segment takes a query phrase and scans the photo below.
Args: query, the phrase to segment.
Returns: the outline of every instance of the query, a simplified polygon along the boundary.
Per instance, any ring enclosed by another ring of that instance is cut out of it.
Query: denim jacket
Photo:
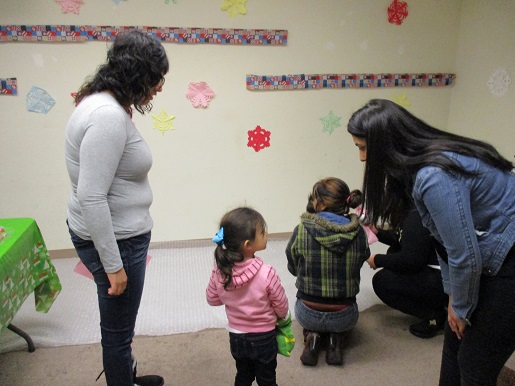
[[[515,241],[515,174],[511,172],[503,172],[475,158],[448,152],[446,156],[463,166],[466,170],[480,173],[474,177],[445,172],[440,167],[426,166],[419,170],[415,178],[412,195],[424,225],[445,248],[447,255],[446,262],[439,256],[445,293],[452,295],[452,308],[458,317],[468,322],[477,304],[481,274],[492,276],[496,275],[502,265],[505,258]]]

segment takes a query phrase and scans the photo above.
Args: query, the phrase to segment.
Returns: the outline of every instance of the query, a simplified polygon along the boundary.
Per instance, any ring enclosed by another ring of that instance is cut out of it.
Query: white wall
[[[494,0],[486,2],[479,0],[464,0],[459,37],[458,49],[456,59],[456,70],[459,75],[459,80],[453,88],[450,108],[449,123],[449,129],[462,135],[469,136],[489,142],[495,146],[505,157],[514,161],[515,149],[515,0]],[[487,84],[491,76],[499,67],[508,71],[512,81],[507,93],[502,97],[493,96],[488,89]]]
[[[293,91],[246,91],[245,74],[355,73],[456,72],[455,59],[459,34],[462,0],[409,0],[409,17],[399,26],[388,23],[386,10],[391,1],[365,0],[258,0],[247,1],[247,15],[232,19],[218,8],[223,1],[204,0],[171,2],[142,0],[122,1],[117,7],[110,0],[86,0],[79,15],[62,14],[54,1],[2,0],[0,4],[0,24],[139,25],[182,27],[255,28],[288,29],[289,42],[285,47],[164,44],[172,64],[164,90],[155,101],[153,114],[163,109],[175,116],[175,130],[164,135],[154,129],[151,116],[135,116],[136,124],[153,150],[154,164],[150,177],[154,193],[154,203],[151,209],[155,224],[152,241],[178,240],[213,237],[219,219],[226,210],[245,203],[261,211],[268,222],[270,232],[290,232],[297,223],[313,183],[320,178],[331,175],[345,179],[352,188],[360,188],[363,169],[356,150],[346,130],[346,123],[352,112],[372,98],[389,98],[404,92],[411,102],[410,111],[438,127],[447,127],[453,87],[430,88]],[[71,95],[105,58],[106,43],[96,41],[84,43],[0,43],[0,78],[17,77],[19,96],[0,96],[0,217],[34,217],[41,228],[50,250],[71,248],[65,223],[69,185],[63,157],[64,130],[73,106]],[[46,89],[58,102],[47,115],[28,112],[25,107],[25,96],[33,85]],[[207,109],[194,109],[185,95],[189,82],[206,81],[217,94]],[[258,125],[271,131],[271,147],[257,153],[247,147],[247,132]],[[320,119],[331,110],[341,118],[342,126],[331,135],[323,133]],[[472,10],[485,8],[477,2],[465,1]],[[495,42],[481,41],[480,49]],[[462,110],[457,115],[466,117],[470,111]],[[461,75],[458,71],[456,83],[461,84]],[[474,34],[484,33],[483,27]]]

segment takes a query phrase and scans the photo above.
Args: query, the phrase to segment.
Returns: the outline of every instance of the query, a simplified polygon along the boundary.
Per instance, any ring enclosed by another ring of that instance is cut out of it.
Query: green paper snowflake
[[[332,134],[335,128],[341,126],[340,122],[341,118],[334,115],[332,111],[330,111],[328,115],[325,117],[320,119],[323,123],[324,126],[322,131],[325,132],[329,132],[327,133]]]

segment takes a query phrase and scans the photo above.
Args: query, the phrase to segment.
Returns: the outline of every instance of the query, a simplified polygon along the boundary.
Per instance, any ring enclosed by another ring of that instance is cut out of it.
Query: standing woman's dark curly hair
[[[373,224],[378,224],[380,217],[382,222],[397,226],[409,210],[412,201],[411,194],[416,173],[422,168],[429,165],[440,167],[445,171],[463,174],[470,174],[443,153],[452,152],[476,158],[503,171],[509,172],[513,167],[512,163],[500,155],[496,149],[488,143],[439,130],[429,125],[392,101],[380,99],[374,99],[352,114],[348,124],[348,132],[357,137],[366,139],[367,151],[363,189],[366,207]]]
[[[164,81],[164,75],[169,71],[169,64],[166,53],[161,43],[147,34],[137,30],[133,30],[118,36],[108,51],[107,56],[107,61],[99,67],[96,74],[82,85],[75,99],[76,104],[80,103],[85,97],[98,92],[107,91],[111,92],[117,101],[128,110],[132,104],[141,115],[152,110],[152,104],[140,105],[150,94],[152,88]]]

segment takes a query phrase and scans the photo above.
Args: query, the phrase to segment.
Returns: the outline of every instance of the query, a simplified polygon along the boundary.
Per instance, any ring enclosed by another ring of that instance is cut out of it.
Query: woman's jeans
[[[322,333],[342,333],[351,329],[356,325],[359,315],[357,303],[352,303],[345,309],[341,311],[329,312],[325,312],[314,310],[308,307],[299,299],[297,299],[295,305],[295,315],[297,320],[302,327],[307,330],[316,331]]]
[[[135,325],[143,290],[146,265],[146,258],[151,236],[150,232],[124,240],[117,241],[125,271],[128,277],[127,286],[123,294],[116,296],[108,295],[108,290],[110,283],[100,260],[99,255],[92,241],[83,240],[70,230],[71,239],[74,245],[79,258],[92,274],[96,283],[100,315],[101,343],[103,350],[103,363],[107,384],[111,386],[134,386],[131,352],[131,345],[134,334]]]
[[[269,331],[271,332],[257,333],[246,333],[242,334],[234,333],[229,333],[231,353],[236,362],[237,373],[235,379],[235,386],[251,386],[255,378],[258,386],[277,386],[276,379],[277,355],[277,349],[276,330]]]
[[[459,341],[446,322],[440,377],[440,386],[470,386],[474,385],[495,386],[497,382],[497,378],[503,366],[515,350],[515,247],[513,247],[506,258],[504,263],[496,276],[481,275],[478,304],[470,319],[471,325],[466,327],[461,340]]]

